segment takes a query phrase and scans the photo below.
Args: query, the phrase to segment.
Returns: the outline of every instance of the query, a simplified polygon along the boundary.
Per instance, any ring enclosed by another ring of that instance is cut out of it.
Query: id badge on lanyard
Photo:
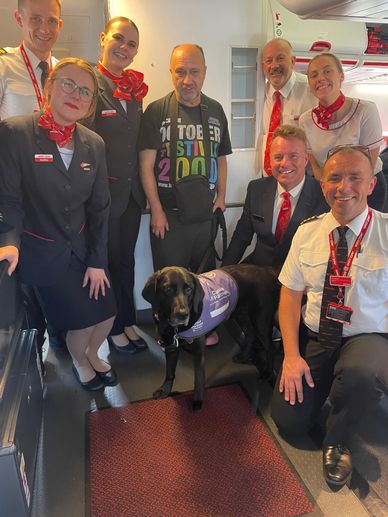
[[[352,285],[352,280],[349,274],[354,257],[363,239],[370,224],[372,213],[371,209],[369,207],[368,213],[361,230],[353,245],[349,255],[341,272],[339,269],[332,231],[329,235],[330,255],[333,267],[333,275],[330,275],[329,280],[330,285],[334,287],[338,287],[338,292],[337,297],[338,303],[332,302],[328,303],[326,314],[326,318],[344,324],[351,325],[351,318],[353,311],[351,307],[344,305],[344,288]]]

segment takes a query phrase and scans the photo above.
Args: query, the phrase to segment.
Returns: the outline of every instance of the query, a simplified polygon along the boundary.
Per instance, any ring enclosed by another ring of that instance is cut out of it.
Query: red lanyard
[[[20,50],[27,69],[29,73],[36,95],[39,107],[41,110],[43,107],[43,99],[41,90],[37,81],[35,73],[33,69],[29,58],[25,50],[23,41],[20,46]],[[52,70],[52,58],[50,55],[50,65],[49,63],[50,73]]]
[[[357,252],[370,224],[372,217],[372,212],[369,207],[367,216],[364,222],[360,232],[354,243],[352,248],[341,273],[339,269],[336,253],[336,248],[334,243],[333,232],[329,233],[330,255],[333,269],[334,277],[335,281],[337,278],[337,283],[331,285],[338,285],[339,290],[338,295],[338,299],[340,303],[343,299],[343,286],[351,284],[351,279],[346,280],[349,274],[350,268],[356,253]]]

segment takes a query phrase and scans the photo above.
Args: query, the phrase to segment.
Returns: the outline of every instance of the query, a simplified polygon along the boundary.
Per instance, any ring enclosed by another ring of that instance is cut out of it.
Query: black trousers
[[[300,351],[310,368],[315,387],[311,388],[303,381],[304,400],[300,405],[297,401],[293,407],[284,400],[284,394],[279,392],[280,371],[274,391],[271,410],[273,419],[283,434],[298,435],[306,433],[314,424],[322,406],[328,397],[331,403],[331,407],[328,418],[324,446],[339,444],[346,444],[349,426],[364,417],[368,411],[373,409],[388,390],[388,334],[361,334],[343,339],[341,346],[334,350],[322,347],[316,338],[316,334],[306,331],[305,326],[300,333]]]
[[[125,212],[119,217],[109,219],[108,252],[109,269],[114,293],[117,305],[117,315],[110,333],[112,335],[116,335],[121,334],[126,326],[131,326],[136,323],[136,314],[133,291],[134,291],[134,276],[135,262],[134,255],[136,243],[138,237],[142,210],[131,194]]]
[[[150,236],[154,267],[155,271],[167,266],[179,266],[187,268],[196,273],[206,252],[212,244],[212,221],[210,220],[202,223],[186,224],[180,222],[177,210],[166,210],[165,212],[168,220],[169,228],[165,235],[164,239],[158,238],[150,231]],[[215,268],[215,259],[212,252],[203,270],[204,272]]]

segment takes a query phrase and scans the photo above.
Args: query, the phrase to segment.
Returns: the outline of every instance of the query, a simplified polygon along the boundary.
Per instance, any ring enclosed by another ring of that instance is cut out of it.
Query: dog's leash
[[[214,252],[216,259],[221,262],[226,250],[227,246],[227,232],[225,219],[223,211],[219,208],[217,208],[213,215],[212,221],[211,236],[211,244],[205,253],[200,264],[196,273],[201,274],[212,252]],[[222,236],[222,257],[219,256],[215,247],[215,242],[218,232],[218,228],[221,228]]]

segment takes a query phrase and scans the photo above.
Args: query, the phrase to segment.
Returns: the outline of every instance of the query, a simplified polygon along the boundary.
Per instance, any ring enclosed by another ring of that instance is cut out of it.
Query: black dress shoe
[[[111,369],[105,372],[100,372],[95,370],[97,375],[101,380],[105,386],[113,386],[117,385],[118,381],[117,375],[114,369],[112,367]]]
[[[129,338],[127,334],[125,334],[129,342],[133,344],[138,350],[144,350],[148,348],[147,342],[142,338],[140,336],[138,339],[134,340]]]
[[[91,380],[86,382],[82,382],[80,378],[77,370],[75,366],[73,364],[72,366],[72,370],[78,382],[82,387],[84,389],[90,391],[97,391],[103,389],[105,386],[100,377],[96,374]]]
[[[113,339],[110,335],[107,338],[108,343],[112,349],[113,348],[116,351],[121,353],[134,354],[138,351],[135,345],[129,340],[128,339],[128,344],[124,346],[119,346],[115,344]]]
[[[327,446],[323,452],[323,471],[326,482],[329,484],[340,486],[344,485],[350,478],[352,473],[352,461],[350,451],[342,445]]]

